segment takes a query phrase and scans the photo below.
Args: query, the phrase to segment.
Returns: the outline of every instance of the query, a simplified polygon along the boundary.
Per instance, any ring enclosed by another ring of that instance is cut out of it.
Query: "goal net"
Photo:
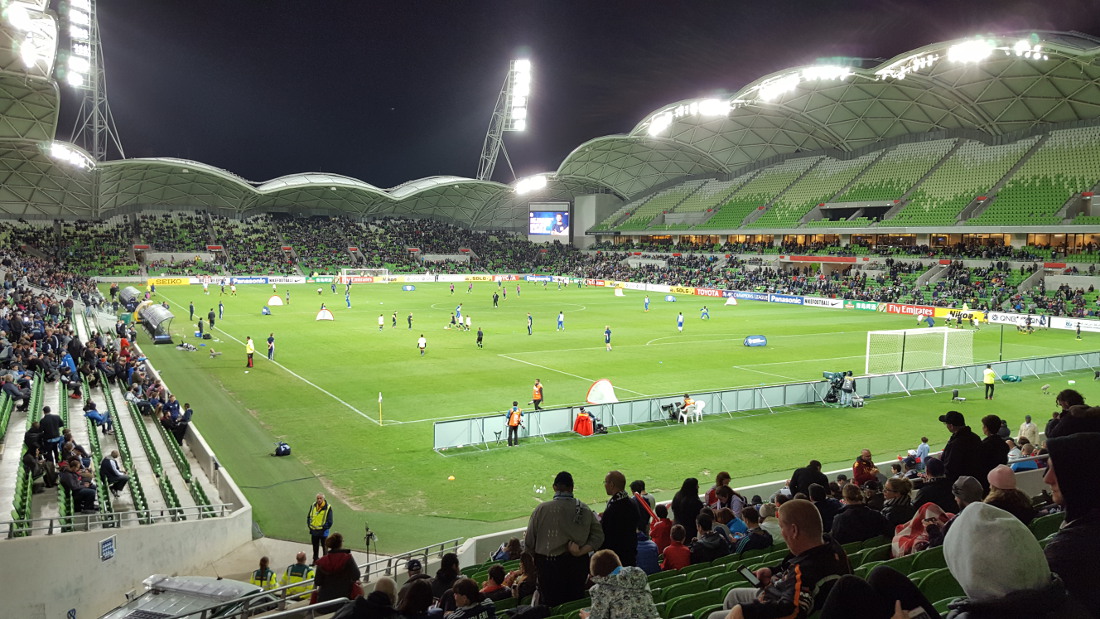
[[[868,332],[867,339],[865,374],[883,374],[973,364],[973,331],[939,327],[930,328],[877,331]]]
[[[337,283],[369,283],[378,278],[389,276],[390,274],[389,270],[385,268],[343,268]]]

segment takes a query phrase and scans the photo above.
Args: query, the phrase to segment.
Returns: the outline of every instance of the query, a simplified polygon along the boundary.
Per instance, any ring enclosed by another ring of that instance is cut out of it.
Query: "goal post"
[[[973,363],[973,331],[969,330],[937,327],[929,328],[877,331],[868,331],[865,361],[865,374],[884,374],[944,367],[968,365]]]
[[[337,282],[346,284],[351,283],[370,282],[377,278],[385,277],[390,275],[389,269],[385,268],[343,268]]]

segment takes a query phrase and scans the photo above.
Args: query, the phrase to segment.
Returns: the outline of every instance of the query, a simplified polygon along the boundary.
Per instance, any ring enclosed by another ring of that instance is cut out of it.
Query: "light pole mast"
[[[97,19],[95,0],[63,0],[61,13],[67,28],[70,41],[69,54],[66,62],[58,64],[58,77],[83,94],[73,130],[72,141],[90,153],[97,162],[106,160],[109,155],[115,153],[121,158],[125,156],[107,97],[104,57]]]
[[[511,60],[508,75],[501,89],[484,142],[478,169],[477,180],[490,180],[494,172],[499,154],[502,150],[511,170],[511,163],[503,143],[503,134],[507,131],[525,131],[531,80],[531,62],[527,59]],[[516,175],[512,169],[513,180]]]

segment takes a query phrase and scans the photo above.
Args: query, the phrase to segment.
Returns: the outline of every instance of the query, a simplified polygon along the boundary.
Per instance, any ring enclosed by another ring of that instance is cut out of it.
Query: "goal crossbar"
[[[906,371],[965,365],[973,362],[973,330],[932,327],[868,332],[865,359],[865,374],[885,374]]]

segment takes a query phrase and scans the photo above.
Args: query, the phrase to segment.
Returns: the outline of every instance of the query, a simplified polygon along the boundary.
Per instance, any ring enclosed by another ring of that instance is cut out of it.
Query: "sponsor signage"
[[[222,245],[207,245],[206,248],[209,251],[221,251],[224,249]]]
[[[1078,319],[1063,317],[1056,317],[1051,319],[1051,328],[1070,330],[1076,330],[1078,323],[1083,332],[1100,332],[1100,321],[1092,320]]]
[[[471,282],[476,282],[493,281],[493,275],[470,275],[465,277],[462,281]]]
[[[767,293],[763,293],[744,291],[734,291],[734,298],[748,300],[768,302],[770,297]]]
[[[306,282],[302,276],[269,276],[263,279],[267,280],[261,283],[271,283],[294,284],[298,284]],[[239,278],[237,283],[240,283]]]
[[[190,278],[149,278],[146,285],[155,286],[173,286],[190,285]]]
[[[882,312],[905,315],[914,315],[931,316],[934,314],[935,308],[927,306],[921,306],[904,304],[890,303],[880,303],[878,309]]]
[[[292,251],[292,247],[287,245],[283,245],[285,246],[281,246],[281,250],[286,251]]]
[[[553,276],[547,275],[528,275],[523,278],[527,281],[538,282],[548,282],[553,281]]]
[[[747,347],[761,347],[766,346],[767,342],[766,337],[762,335],[751,335],[744,338],[743,345]]]
[[[852,309],[866,311],[878,311],[878,303],[869,301],[844,300],[844,309]]]
[[[1025,328],[1030,318],[1032,328],[1046,328],[1050,326],[1050,317],[1044,315],[1028,314],[1021,314],[1001,312],[990,312],[988,315],[988,322],[995,324],[1007,324]],[[1084,325],[1081,329],[1084,330]],[[1083,323],[1087,321],[1080,321]]]
[[[803,305],[830,308],[843,308],[844,304],[843,300],[839,299],[812,297],[803,297]]]
[[[407,275],[403,277],[405,282],[421,283],[425,283],[434,281],[434,276],[430,275]]]
[[[803,297],[799,296],[776,294],[770,294],[768,300],[769,302],[786,304],[799,305],[803,305]]]
[[[149,250],[151,249],[150,245],[144,244],[134,244],[132,249],[139,250]]]
[[[268,278],[266,277],[237,277],[229,279],[232,284],[265,284],[269,283]]]
[[[410,253],[419,253],[420,249],[416,247],[408,247],[407,250]]]
[[[370,276],[345,276],[342,280],[346,283],[356,284],[361,283],[374,283],[374,277]]]
[[[938,318],[950,316],[957,319],[960,318],[967,320],[975,316],[980,320],[986,320],[986,316],[984,312],[975,310],[964,310],[953,308],[944,308],[936,307],[933,316]]]
[[[834,263],[854,263],[858,260],[854,257],[819,256],[781,256],[778,257],[782,260],[797,262]]]
[[[1043,264],[1044,268],[1049,269],[1063,269],[1067,268],[1067,263],[1061,262],[1044,262]]]
[[[700,296],[713,297],[721,298],[723,295],[723,291],[715,289],[705,288],[695,288],[696,295]]]
[[[319,276],[315,277],[310,277],[306,278],[306,283],[330,283],[334,282],[336,278],[333,276]]]
[[[358,247],[348,247],[348,251],[351,252],[357,252],[359,251]]]
[[[680,294],[694,295],[696,290],[694,287],[671,286],[669,292]]]

